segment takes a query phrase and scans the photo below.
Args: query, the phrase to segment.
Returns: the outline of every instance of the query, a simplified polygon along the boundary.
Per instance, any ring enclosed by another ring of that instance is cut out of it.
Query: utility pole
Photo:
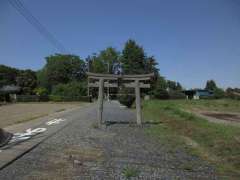
[[[107,87],[108,89],[107,88],[108,93],[107,91],[108,95],[107,94],[108,97],[108,102],[110,100],[109,93],[110,90],[109,89],[110,87],[109,86]],[[110,69],[109,66],[109,62],[107,63],[108,67],[108,74],[110,74],[110,71],[109,73]],[[109,85],[109,81],[108,79],[108,83]]]
[[[87,91],[88,95],[89,97],[90,95],[89,82],[89,77],[88,79],[88,93]],[[90,72],[90,68],[89,59],[88,62],[88,72]]]

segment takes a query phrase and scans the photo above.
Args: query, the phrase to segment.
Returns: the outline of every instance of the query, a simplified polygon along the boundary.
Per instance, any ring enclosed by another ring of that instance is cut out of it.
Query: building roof
[[[210,93],[214,91],[203,89],[191,89],[189,90],[185,90],[182,92],[210,92]]]
[[[15,85],[6,85],[0,88],[0,93],[12,93],[19,92],[20,91],[20,87]]]

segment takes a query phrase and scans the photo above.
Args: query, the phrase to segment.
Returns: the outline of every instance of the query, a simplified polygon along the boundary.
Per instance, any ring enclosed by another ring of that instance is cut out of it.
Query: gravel
[[[168,146],[158,142],[144,133],[144,129],[149,126],[138,127],[134,124],[135,118],[135,113],[121,106],[116,102],[105,102],[103,118],[107,120],[109,125],[104,129],[98,129],[92,124],[96,124],[97,113],[95,104],[87,108],[83,111],[75,112],[64,118],[74,119],[71,124],[41,144],[36,148],[19,159],[0,172],[0,179],[8,180],[39,179],[93,179],[99,180],[116,179],[126,179],[126,171],[134,179],[218,179],[215,172],[214,168],[204,161],[195,156],[192,156],[182,151],[171,151]]]

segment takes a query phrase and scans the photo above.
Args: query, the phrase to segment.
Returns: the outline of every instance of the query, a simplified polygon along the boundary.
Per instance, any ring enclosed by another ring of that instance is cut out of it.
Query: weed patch
[[[127,166],[127,167],[124,168],[122,172],[123,176],[127,179],[131,179],[133,177],[137,177],[139,175],[139,171],[135,168]]]

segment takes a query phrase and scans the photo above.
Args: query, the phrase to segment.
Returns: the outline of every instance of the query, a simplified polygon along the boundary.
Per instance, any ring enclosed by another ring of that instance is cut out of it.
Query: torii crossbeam
[[[114,83],[104,82],[106,80],[116,81],[120,79],[123,81],[129,81],[125,83],[124,82],[124,86],[128,88],[135,88],[136,106],[137,125],[142,125],[141,101],[140,92],[140,88],[150,88],[150,84],[146,84],[140,81],[146,81],[152,79],[150,78],[154,76],[154,73],[138,75],[123,75],[105,74],[93,73],[87,72],[88,78],[98,80],[97,82],[93,83],[88,82],[88,87],[97,87],[99,88],[98,99],[98,115],[99,125],[101,126],[103,122],[102,120],[103,104],[103,99],[104,87],[118,87],[118,83]]]

